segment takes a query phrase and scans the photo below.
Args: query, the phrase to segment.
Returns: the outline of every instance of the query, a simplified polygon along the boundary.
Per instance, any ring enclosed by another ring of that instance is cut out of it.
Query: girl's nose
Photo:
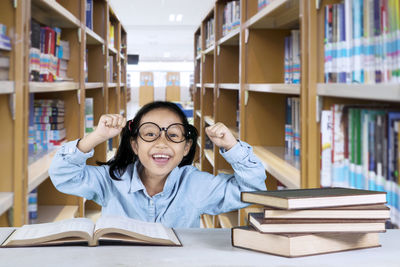
[[[165,131],[161,131],[160,136],[160,137],[156,139],[156,145],[161,145],[166,146],[168,141],[167,136],[166,138],[166,133]]]

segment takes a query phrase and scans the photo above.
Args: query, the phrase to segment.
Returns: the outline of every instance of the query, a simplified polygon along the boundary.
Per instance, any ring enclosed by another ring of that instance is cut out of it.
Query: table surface
[[[383,247],[357,250],[306,257],[292,258],[281,257],[243,249],[232,247],[231,242],[231,229],[175,229],[184,247],[140,246],[100,246],[96,247],[76,246],[9,248],[0,248],[0,266],[54,266],[58,267],[65,266],[155,266],[236,266],[323,266],[386,266],[400,266],[400,230],[389,230],[385,233],[380,234],[380,242]]]

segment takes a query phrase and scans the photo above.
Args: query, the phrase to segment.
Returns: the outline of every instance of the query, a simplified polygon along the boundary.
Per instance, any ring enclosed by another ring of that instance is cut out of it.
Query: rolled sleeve
[[[67,143],[62,146],[58,152],[62,157],[62,158],[70,163],[79,165],[85,163],[87,159],[92,157],[94,153],[94,149],[93,149],[87,153],[84,153],[78,149],[77,144],[78,143],[80,139],[78,139]]]

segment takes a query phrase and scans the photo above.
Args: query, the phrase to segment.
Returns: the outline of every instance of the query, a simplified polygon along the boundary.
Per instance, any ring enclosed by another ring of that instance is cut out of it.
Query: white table
[[[324,266],[357,266],[364,267],[377,266],[381,267],[400,266],[400,230],[389,230],[385,233],[380,234],[380,241],[383,247],[297,258],[286,258],[232,247],[230,229],[177,229],[176,231],[184,247],[123,246],[108,246],[90,247],[78,246],[46,247],[14,248],[0,248],[0,266],[70,266],[74,267],[83,266],[200,266],[298,266],[306,267],[313,266],[317,267]]]

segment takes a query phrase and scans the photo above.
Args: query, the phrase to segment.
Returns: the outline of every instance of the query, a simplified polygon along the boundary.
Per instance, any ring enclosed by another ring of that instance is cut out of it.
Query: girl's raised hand
[[[121,132],[123,128],[126,124],[126,120],[122,115],[118,114],[106,114],[101,116],[97,127],[95,131],[96,135],[97,135],[103,139],[104,139],[104,141],[117,135]]]
[[[236,138],[235,138],[231,132],[223,123],[217,122],[217,123],[211,126],[205,128],[206,133],[210,139],[216,146],[221,147],[227,150],[231,149],[237,142]]]

